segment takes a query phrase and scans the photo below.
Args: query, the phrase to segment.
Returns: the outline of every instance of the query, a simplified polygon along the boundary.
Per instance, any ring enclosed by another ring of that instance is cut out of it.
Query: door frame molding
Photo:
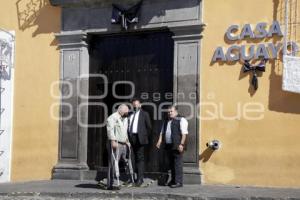
[[[191,65],[190,67],[196,70],[196,75],[195,91],[198,92],[197,99],[194,106],[199,102],[200,89],[199,85],[200,77],[200,63],[201,35],[204,26],[202,23],[202,0],[189,0],[185,1],[179,0],[174,0],[156,1],[146,0],[142,8],[142,17],[140,23],[127,32],[142,32],[146,31],[168,29],[174,34],[173,38],[175,43],[174,50],[174,94],[176,94],[181,87],[177,83],[182,73],[188,73],[184,70],[185,64]],[[62,13],[62,32],[56,35],[61,53],[61,81],[71,81],[73,85],[79,85],[79,89],[83,92],[89,91],[88,78],[82,78],[81,75],[89,73],[88,34],[111,35],[125,32],[119,26],[111,25],[110,20],[111,6],[102,7],[95,4],[94,7],[88,7],[69,4],[64,6],[63,1],[56,0],[55,5],[63,6]],[[53,170],[52,178],[82,179],[86,178],[86,172],[90,170],[87,165],[87,137],[88,131],[86,127],[81,127],[74,122],[79,118],[87,123],[88,119],[88,108],[81,109],[81,115],[77,116],[79,111],[73,109],[76,115],[71,119],[70,123],[64,123],[60,120],[60,142],[58,163]],[[196,157],[192,163],[185,165],[184,172],[190,176],[195,176],[195,178],[188,178],[191,183],[199,183],[201,174],[199,167],[198,156],[199,154],[200,120],[196,120],[196,144],[195,149]],[[76,108],[82,102],[86,103],[88,100],[75,95],[72,100],[64,100],[60,103],[69,103]],[[73,64],[64,53],[66,51],[79,53],[78,58]],[[72,137],[66,144],[62,142],[62,137]],[[61,117],[67,110],[61,105],[60,109]],[[187,55],[180,55],[183,51],[180,50],[183,48],[187,50]],[[190,61],[181,59],[182,56],[191,57]],[[74,155],[76,151],[78,155],[71,159],[68,155]],[[158,16],[152,15],[157,12],[161,13]],[[100,18],[107,20],[99,20]]]

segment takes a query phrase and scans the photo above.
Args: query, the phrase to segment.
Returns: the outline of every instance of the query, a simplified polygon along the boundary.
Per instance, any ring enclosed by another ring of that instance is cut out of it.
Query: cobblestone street
[[[267,188],[246,187],[228,186],[212,186],[186,185],[182,188],[174,189],[167,187],[161,187],[156,185],[155,183],[146,188],[123,188],[118,191],[109,191],[100,189],[95,181],[62,181],[56,180],[54,181],[41,181],[22,183],[0,184],[0,199],[12,200],[17,199],[29,200],[34,199],[38,200],[41,199],[50,199],[48,200],[57,199],[86,199],[90,200],[97,199],[120,199],[124,200],[131,199],[187,199],[191,200],[196,199],[214,200],[221,199],[223,200],[228,199],[244,199],[259,200],[280,199],[293,200],[300,199],[300,189]]]

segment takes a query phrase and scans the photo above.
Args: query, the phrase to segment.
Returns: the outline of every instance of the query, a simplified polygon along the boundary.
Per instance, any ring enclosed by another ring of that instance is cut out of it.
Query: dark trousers
[[[145,145],[141,145],[139,141],[138,136],[137,134],[132,134],[130,138],[131,138],[131,144],[133,152],[133,163],[135,171],[137,174],[137,181],[143,181],[145,168]]]
[[[164,147],[166,158],[163,163],[163,168],[162,168],[164,173],[168,173],[168,170],[171,170],[171,180],[173,183],[177,183],[182,184],[183,182],[183,153],[181,153],[177,150],[172,149],[172,144],[166,144],[165,149]]]

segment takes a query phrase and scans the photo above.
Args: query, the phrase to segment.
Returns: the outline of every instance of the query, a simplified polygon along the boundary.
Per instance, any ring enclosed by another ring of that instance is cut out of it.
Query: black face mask
[[[135,107],[132,109],[136,112],[140,110],[140,108],[139,107]]]
[[[122,118],[124,118],[128,117],[128,113],[124,113],[126,114],[123,114]]]

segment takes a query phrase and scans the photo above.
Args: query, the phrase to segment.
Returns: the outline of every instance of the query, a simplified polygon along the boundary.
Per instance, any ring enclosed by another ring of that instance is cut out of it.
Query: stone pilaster
[[[87,40],[86,34],[78,30],[77,32],[63,33],[56,35],[59,42],[61,57],[60,71],[61,83],[60,87],[61,91],[60,116],[59,131],[59,150],[58,163],[54,168],[52,178],[57,179],[82,179],[83,175],[83,172],[88,170],[87,159],[87,138],[88,106],[88,96],[89,86],[88,82],[89,72],[89,60]]]

